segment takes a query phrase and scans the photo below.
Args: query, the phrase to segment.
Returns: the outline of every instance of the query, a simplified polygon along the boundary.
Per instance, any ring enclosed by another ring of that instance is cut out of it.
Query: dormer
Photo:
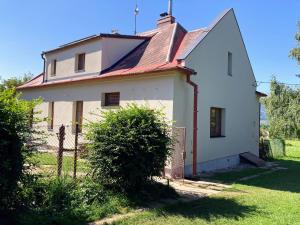
[[[147,37],[115,34],[101,34],[99,35],[95,35],[69,43],[52,50],[47,51],[42,53],[42,55],[45,60],[45,73],[44,82],[65,79],[73,78],[81,76],[95,75],[100,74],[103,70],[107,69],[113,65],[119,60],[143,42],[148,39]]]

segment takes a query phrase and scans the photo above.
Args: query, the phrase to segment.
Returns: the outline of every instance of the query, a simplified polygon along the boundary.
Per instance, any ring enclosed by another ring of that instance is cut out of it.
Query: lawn
[[[32,158],[37,164],[44,172],[52,172],[57,171],[57,155],[52,153],[35,153]],[[63,163],[62,170],[64,174],[73,172],[74,164],[74,157],[72,156],[63,156]],[[77,164],[77,171],[80,173],[85,173],[89,171],[89,165],[87,161],[83,159],[78,159]]]
[[[288,169],[282,170],[245,181],[239,181],[233,182],[233,179],[227,177],[223,174],[217,178],[227,183],[232,182],[233,184],[231,188],[219,194],[215,195],[189,203],[182,203],[144,212],[134,217],[117,222],[116,224],[172,224],[201,224],[244,225],[248,224],[255,225],[293,225],[300,224],[300,141],[286,141],[287,149],[286,147],[287,157],[276,161],[281,166]],[[237,173],[234,178],[239,178],[241,174]],[[254,173],[247,171],[245,175]]]

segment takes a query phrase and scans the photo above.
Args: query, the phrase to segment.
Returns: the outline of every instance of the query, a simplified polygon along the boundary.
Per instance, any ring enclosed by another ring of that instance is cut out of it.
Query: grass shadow
[[[270,171],[270,169],[255,168],[238,171],[234,171],[222,173],[219,173],[208,179],[214,181],[220,182],[226,184],[240,184],[250,186],[254,186],[273,190],[294,192],[295,193],[300,193],[300,181],[299,177],[300,169],[300,157],[293,157],[288,157],[281,159],[273,160],[273,162],[277,163],[279,166],[284,168],[271,172],[272,173],[262,174],[265,172]],[[258,177],[254,177],[246,180],[240,180],[241,178],[246,177],[252,176],[253,175],[259,175]]]
[[[186,203],[180,203],[173,205],[168,206],[160,209],[156,209],[155,212],[158,216],[164,216],[164,217],[172,215],[179,215],[184,217],[193,219],[197,218],[202,219],[209,221],[218,218],[239,219],[247,216],[250,214],[257,212],[257,208],[255,206],[251,206],[243,205],[233,199],[225,198],[211,197],[207,197],[192,202]]]
[[[242,184],[244,185],[260,187],[275,190],[283,191],[287,191],[296,193],[300,193],[300,181],[299,177],[300,169],[300,161],[298,161],[282,159],[283,160],[276,160],[280,166],[286,168],[281,170],[275,171],[272,173],[260,176],[259,177],[243,181],[237,181],[236,183]]]

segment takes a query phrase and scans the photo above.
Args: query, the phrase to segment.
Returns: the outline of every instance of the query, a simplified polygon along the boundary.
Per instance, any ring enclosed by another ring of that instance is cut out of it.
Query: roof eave
[[[264,93],[257,91],[256,90],[256,95],[259,97],[267,97],[268,95]]]
[[[186,74],[191,75],[195,75],[196,73],[194,70],[189,68],[180,66],[175,66],[177,67],[167,68],[163,68],[150,71],[142,72],[138,72],[130,74],[123,74],[115,75],[111,76],[103,74],[96,77],[84,79],[68,81],[64,81],[55,83],[44,83],[34,86],[20,86],[16,89],[21,90],[28,89],[43,88],[68,84],[74,84],[78,83],[87,82],[95,80],[107,80],[116,78],[121,77],[130,78],[134,78],[136,74],[137,75],[145,75],[149,74],[165,72],[172,71],[179,71]],[[40,75],[36,77],[32,79],[37,79]]]
[[[64,49],[74,47],[74,46],[82,44],[82,43],[96,39],[107,38],[117,38],[130,39],[147,40],[152,37],[147,36],[129,35],[115,34],[101,33],[98,35],[94,35],[71,42],[60,46],[56,48],[45,51],[42,52],[42,55],[55,52]]]

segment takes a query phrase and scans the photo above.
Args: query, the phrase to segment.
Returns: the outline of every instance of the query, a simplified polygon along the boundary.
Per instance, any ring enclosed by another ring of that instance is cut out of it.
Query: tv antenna
[[[172,16],[173,10],[173,1],[171,0],[169,0],[168,5],[168,13],[171,17]]]
[[[137,4],[137,0],[136,2],[136,5],[134,10],[135,24],[134,34],[136,35],[137,33],[137,17],[139,13],[139,9]]]

